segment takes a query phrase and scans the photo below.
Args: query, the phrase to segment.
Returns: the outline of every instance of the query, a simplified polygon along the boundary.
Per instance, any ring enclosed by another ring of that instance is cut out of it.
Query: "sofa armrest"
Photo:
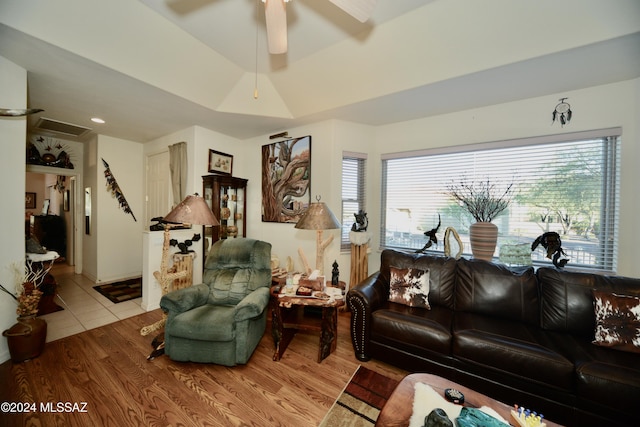
[[[210,291],[209,287],[204,284],[200,284],[170,292],[162,297],[160,301],[160,307],[166,312],[176,314],[188,311],[196,307],[203,305],[207,303]]]
[[[268,287],[261,287],[251,292],[236,305],[234,317],[235,321],[238,322],[257,317],[263,312],[269,303],[270,295],[270,288]]]
[[[381,278],[380,272],[376,272],[350,290],[347,295],[347,303],[351,311],[351,336],[356,358],[362,361],[366,361],[371,358],[368,354],[368,344],[370,336],[370,332],[371,316],[373,312],[384,304],[388,298],[388,292],[386,287]]]

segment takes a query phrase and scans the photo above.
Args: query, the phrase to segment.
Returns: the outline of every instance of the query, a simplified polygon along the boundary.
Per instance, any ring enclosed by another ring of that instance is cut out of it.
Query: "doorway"
[[[82,209],[78,207],[78,202],[83,200],[82,195],[77,194],[82,185],[78,182],[81,178],[77,170],[57,168],[35,165],[26,165],[26,172],[25,179],[27,191],[30,192],[28,181],[33,178],[42,183],[35,186],[42,185],[42,189],[33,191],[37,193],[35,208],[25,210],[26,215],[29,211],[34,215],[41,215],[54,212],[64,219],[66,225],[65,242],[66,247],[65,254],[59,254],[66,257],[66,263],[74,268],[76,274],[82,274],[82,236],[80,226],[81,222]],[[45,200],[49,200],[47,212],[45,212]]]

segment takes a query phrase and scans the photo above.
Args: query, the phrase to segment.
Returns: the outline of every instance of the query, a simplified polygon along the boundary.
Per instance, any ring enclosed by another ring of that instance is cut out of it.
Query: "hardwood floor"
[[[317,426],[361,363],[355,358],[349,336],[349,312],[340,312],[337,350],[321,363],[316,363],[319,337],[315,335],[298,333],[279,362],[271,361],[274,349],[269,324],[261,342],[247,365],[230,368],[216,365],[172,362],[166,355],[149,362],[146,358],[151,350],[151,337],[143,337],[138,333],[141,327],[161,318],[160,309],[48,343],[40,357],[17,365],[9,361],[0,366],[0,402],[28,403],[30,413],[12,413],[0,412],[0,426],[266,426]],[[361,364],[398,381],[409,372],[376,361]]]

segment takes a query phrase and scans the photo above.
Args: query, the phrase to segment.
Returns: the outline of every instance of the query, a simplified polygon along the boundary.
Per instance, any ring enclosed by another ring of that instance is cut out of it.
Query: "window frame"
[[[589,131],[577,132],[491,142],[391,153],[386,153],[381,156],[382,163],[381,168],[380,241],[380,249],[418,250],[419,248],[387,244],[387,209],[389,185],[389,179],[388,162],[397,159],[405,160],[417,157],[425,157],[439,155],[451,155],[473,153],[487,150],[506,149],[558,143],[567,143],[600,139],[610,139],[603,142],[603,147],[609,147],[609,151],[602,157],[601,166],[607,177],[603,180],[605,184],[601,195],[600,224],[602,229],[613,242],[609,245],[603,245],[599,239],[598,250],[606,252],[607,257],[603,257],[599,264],[581,264],[575,269],[608,273],[615,273],[617,266],[619,235],[617,228],[620,211],[620,172],[619,167],[620,161],[622,128],[616,127]],[[443,244],[425,252],[442,255]],[[551,261],[546,259],[541,261],[534,261],[534,265],[552,265]],[[465,256],[470,254],[470,249],[465,246]],[[445,227],[441,227],[438,233],[442,236]],[[613,204],[613,210],[607,209],[608,204]],[[433,227],[437,225],[437,217],[435,217]],[[571,262],[566,266],[571,269]]]

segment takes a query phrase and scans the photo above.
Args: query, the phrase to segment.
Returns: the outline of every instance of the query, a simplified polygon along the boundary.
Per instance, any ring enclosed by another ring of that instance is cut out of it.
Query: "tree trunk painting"
[[[309,191],[311,171],[311,136],[305,136],[262,146],[262,218],[264,222],[275,222],[296,223],[300,217],[306,210],[310,202],[310,195]]]

